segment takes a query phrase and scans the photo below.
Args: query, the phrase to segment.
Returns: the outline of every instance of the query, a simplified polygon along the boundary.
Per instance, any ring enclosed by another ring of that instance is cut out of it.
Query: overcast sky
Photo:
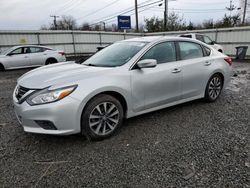
[[[3,30],[13,29],[22,30],[35,30],[40,28],[44,24],[52,22],[50,15],[71,15],[77,19],[78,26],[84,22],[93,23],[99,22],[107,18],[114,16],[122,11],[134,7],[134,0],[0,0],[0,29]],[[175,0],[177,1],[169,0],[169,11],[174,11],[183,16],[187,23],[190,21],[197,23],[203,22],[202,20],[211,18],[215,20],[222,18],[225,13],[230,13],[224,8],[229,6],[230,0]],[[140,23],[143,23],[144,18],[149,18],[153,16],[157,16],[163,19],[163,5],[161,9],[156,3],[154,7],[150,6],[139,9],[139,19]],[[158,0],[138,0],[138,5],[143,5],[143,2],[147,2],[146,4],[157,1]],[[105,21],[109,24],[116,23],[116,19],[113,19]],[[239,6],[239,0],[233,0],[234,6]],[[132,15],[132,26],[135,22],[134,19],[134,15]],[[129,15],[135,12],[130,12],[123,15]]]

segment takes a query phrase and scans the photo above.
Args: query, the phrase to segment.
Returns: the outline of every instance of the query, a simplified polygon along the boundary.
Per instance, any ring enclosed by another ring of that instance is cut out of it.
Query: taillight
[[[233,58],[228,57],[223,59],[231,66],[233,62],[232,59]]]
[[[57,52],[63,56],[65,55],[65,52]]]

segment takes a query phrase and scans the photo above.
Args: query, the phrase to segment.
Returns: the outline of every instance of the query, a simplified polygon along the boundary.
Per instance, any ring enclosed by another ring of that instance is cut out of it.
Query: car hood
[[[6,56],[5,55],[1,55],[0,53],[0,58],[5,58]]]
[[[57,85],[61,85],[74,82],[79,80],[88,79],[92,77],[103,75],[104,74],[99,72],[106,72],[113,68],[94,67],[77,64],[73,62],[65,62],[63,63],[59,63],[38,68],[28,72],[22,76],[18,79],[18,84],[24,87],[32,89],[42,89],[50,86]]]

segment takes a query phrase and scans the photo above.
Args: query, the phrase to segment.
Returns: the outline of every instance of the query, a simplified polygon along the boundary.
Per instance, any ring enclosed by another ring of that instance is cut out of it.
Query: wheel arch
[[[124,117],[126,117],[127,112],[128,108],[128,103],[125,96],[120,92],[112,90],[108,90],[106,91],[102,91],[95,94],[88,98],[87,102],[86,103],[81,111],[83,114],[84,110],[90,101],[96,97],[102,94],[110,95],[111,96],[117,99],[121,104],[123,108],[124,113]]]
[[[48,57],[45,62],[45,65],[48,65],[50,59],[51,60],[52,60],[53,63],[57,63],[59,61],[54,57]]]
[[[5,70],[5,66],[0,62],[0,70]]]

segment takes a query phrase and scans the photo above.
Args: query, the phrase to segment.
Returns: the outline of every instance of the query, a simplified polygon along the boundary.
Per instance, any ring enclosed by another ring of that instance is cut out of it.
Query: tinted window
[[[181,35],[180,37],[188,38],[192,38],[192,35]]]
[[[175,46],[174,42],[165,42],[156,45],[149,50],[142,58],[143,59],[153,59],[157,60],[158,65],[159,64],[169,62],[176,61],[176,55]]]
[[[179,42],[180,50],[180,55],[182,60],[197,58],[203,57],[203,51],[200,45],[195,43],[189,42]]]
[[[196,35],[196,39],[200,41],[204,42],[204,36],[202,35]]]

